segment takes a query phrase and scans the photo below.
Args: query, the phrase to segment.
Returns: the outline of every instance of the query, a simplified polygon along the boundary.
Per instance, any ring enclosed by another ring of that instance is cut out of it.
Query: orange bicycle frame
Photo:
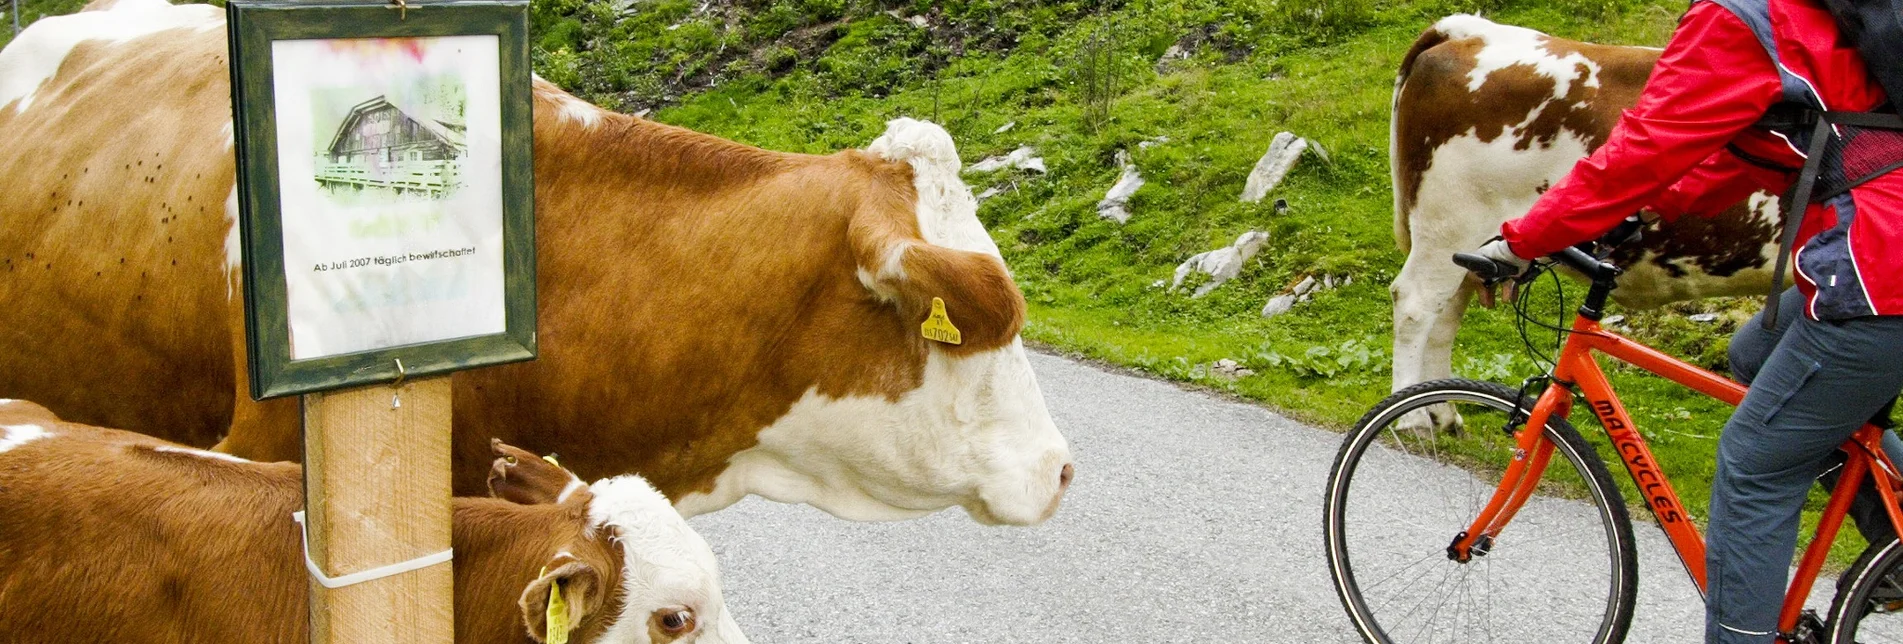
[[[1463,562],[1495,541],[1536,488],[1555,447],[1540,430],[1554,414],[1564,419],[1571,411],[1575,387],[1603,427],[1646,504],[1702,594],[1706,590],[1705,544],[1698,530],[1592,353],[1603,353],[1735,406],[1745,398],[1745,386],[1605,330],[1598,321],[1580,314],[1568,336],[1546,390],[1541,393],[1515,437],[1517,449],[1494,495],[1467,530],[1449,546],[1449,555]],[[1791,633],[1799,621],[1805,599],[1821,568],[1858,488],[1866,476],[1873,477],[1892,523],[1903,535],[1903,517],[1898,510],[1898,470],[1881,449],[1882,429],[1866,423],[1841,447],[1848,455],[1841,474],[1789,587],[1778,624],[1780,633]]]

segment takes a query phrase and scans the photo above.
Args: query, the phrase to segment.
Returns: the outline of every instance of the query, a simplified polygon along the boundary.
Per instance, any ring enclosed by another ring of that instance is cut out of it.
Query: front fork
[[[1543,430],[1552,416],[1566,417],[1570,412],[1573,401],[1572,392],[1561,384],[1548,382],[1544,392],[1525,416],[1525,422],[1515,427],[1510,420],[1505,430],[1513,435],[1515,442],[1513,455],[1493,496],[1468,528],[1455,536],[1447,549],[1448,558],[1464,564],[1476,556],[1484,556],[1492,547],[1499,534],[1533,494],[1551,458],[1554,446]],[[1516,418],[1521,415],[1517,408],[1509,417]]]

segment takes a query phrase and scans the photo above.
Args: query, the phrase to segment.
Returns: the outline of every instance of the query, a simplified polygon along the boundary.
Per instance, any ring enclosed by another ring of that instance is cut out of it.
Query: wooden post
[[[388,385],[370,386],[304,396],[306,504],[311,559],[327,576],[338,577],[438,553],[451,548],[450,377],[441,376]],[[311,580],[311,644],[448,644],[453,638],[453,578],[451,565],[447,563],[337,589],[327,589]],[[393,394],[401,403],[393,407]]]

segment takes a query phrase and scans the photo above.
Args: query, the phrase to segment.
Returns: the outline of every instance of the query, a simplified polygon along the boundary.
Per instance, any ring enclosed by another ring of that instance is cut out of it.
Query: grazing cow
[[[308,639],[308,586],[299,526],[290,515],[303,507],[303,476],[297,464],[252,462],[131,433],[65,422],[33,403],[0,399],[0,571],[0,641],[19,644],[84,642],[183,644],[200,642],[301,643]],[[661,495],[637,476],[626,475],[583,485],[557,466],[496,442],[489,482],[499,498],[455,498],[453,505],[455,641],[464,644],[544,642],[551,585],[558,583],[571,610],[573,641],[624,644],[746,643],[722,600],[713,552]]]
[[[903,519],[958,505],[983,523],[1035,524],[1052,515],[1072,474],[1068,447],[1050,417],[1018,336],[1026,307],[958,176],[959,158],[950,137],[934,124],[898,119],[867,150],[818,156],[775,153],[600,109],[538,79],[533,86],[540,360],[454,376],[455,491],[480,493],[492,436],[534,451],[569,455],[564,464],[587,478],[638,471],[689,515],[720,509],[749,494],[811,505],[852,520]],[[77,421],[124,428],[263,461],[299,457],[297,401],[252,402],[246,387],[226,45],[222,15],[213,7],[128,0],[115,8],[41,20],[0,53],[0,124],[9,151],[0,158],[0,364],[0,395],[33,399]],[[963,344],[928,341],[920,328],[941,298]]]
[[[1409,256],[1391,287],[1394,300],[1394,389],[1451,375],[1451,349],[1462,315],[1479,284],[1449,260],[1453,253],[1473,249],[1498,233],[1501,223],[1525,213],[1542,192],[1606,139],[1620,112],[1634,104],[1660,52],[1650,48],[1600,45],[1570,41],[1465,14],[1443,19],[1423,33],[1403,59],[1395,86],[1391,138],[1396,243]],[[1760,193],[1714,217],[1687,216],[1660,223],[1639,243],[1623,248],[1614,260],[1627,269],[1613,298],[1624,307],[1645,308],[1683,299],[1764,293],[1769,285],[1779,219],[1775,196]],[[1450,414],[1432,419],[1443,429],[1459,422]]]

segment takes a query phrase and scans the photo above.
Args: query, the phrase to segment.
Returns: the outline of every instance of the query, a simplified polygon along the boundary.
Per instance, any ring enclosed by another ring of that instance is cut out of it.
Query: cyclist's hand
[[[1503,239],[1496,237],[1471,253],[1490,260],[1513,267],[1516,275],[1524,273],[1531,264],[1529,260],[1517,256]],[[1480,303],[1483,307],[1492,308],[1501,300],[1497,295],[1496,290],[1500,282],[1504,281],[1507,286],[1505,300],[1510,301],[1517,296],[1518,280],[1511,279],[1503,280],[1483,280],[1482,285],[1477,294]]]

